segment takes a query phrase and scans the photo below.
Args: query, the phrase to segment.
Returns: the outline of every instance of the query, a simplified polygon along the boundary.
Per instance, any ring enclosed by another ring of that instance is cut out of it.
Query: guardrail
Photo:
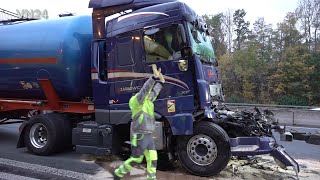
[[[309,109],[309,110],[313,109],[320,108],[320,107],[316,106],[297,106],[285,105],[281,105],[265,104],[255,104],[239,103],[224,103],[228,106],[232,106],[245,107],[268,107],[273,108],[290,109]]]
[[[315,109],[320,107],[310,106],[293,106],[279,105],[257,104],[234,103],[233,103],[226,103],[227,106],[232,110],[242,110],[244,109],[257,107],[263,109],[268,109],[274,113],[275,114],[275,118],[279,121],[279,124],[289,126],[298,126],[314,128],[320,128],[320,108],[319,110],[315,110]]]

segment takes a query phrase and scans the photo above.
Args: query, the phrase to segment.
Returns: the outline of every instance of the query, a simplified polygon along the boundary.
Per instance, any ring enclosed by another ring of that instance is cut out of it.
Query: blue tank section
[[[92,97],[90,64],[91,58],[92,24],[91,16],[69,16],[60,18],[47,20],[38,20],[5,25],[0,26],[0,98],[38,99],[45,99],[43,91],[39,86],[37,79],[42,78],[49,78],[61,99],[67,101],[79,101],[84,98],[88,97]]]

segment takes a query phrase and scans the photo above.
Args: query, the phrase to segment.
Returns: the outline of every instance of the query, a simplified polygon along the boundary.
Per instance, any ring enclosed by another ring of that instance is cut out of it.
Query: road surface
[[[21,149],[16,149],[16,143],[18,136],[18,125],[6,125],[0,127],[0,179],[11,180],[24,180],[47,179],[53,180],[70,179],[77,179],[81,180],[90,179],[112,179],[111,172],[119,165],[123,162],[119,157],[114,157],[106,159],[97,159],[96,157],[78,154],[72,151],[70,151],[47,157],[37,156],[30,154],[25,148]],[[291,169],[286,171],[279,168],[270,156],[259,156],[256,163],[248,164],[246,160],[232,160],[224,171],[212,178],[202,178],[193,176],[189,174],[177,163],[171,164],[160,162],[158,173],[158,179],[192,180],[201,179],[291,179],[296,179],[295,172]],[[296,141],[293,143],[285,142],[281,142],[286,148],[288,153],[292,155],[300,164],[302,169],[298,179],[320,179],[320,146],[311,145],[301,141]],[[134,169],[131,177],[125,179],[145,179],[145,165],[141,165]],[[306,131],[317,131],[317,129],[311,129],[301,128]]]

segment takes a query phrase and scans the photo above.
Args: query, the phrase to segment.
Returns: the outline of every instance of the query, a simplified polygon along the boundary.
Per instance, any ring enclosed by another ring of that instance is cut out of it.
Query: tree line
[[[286,14],[285,18],[274,27],[266,22],[263,17],[259,17],[251,26],[251,22],[246,21],[246,11],[243,9],[210,15],[203,16],[207,23],[212,29],[213,44],[221,72],[226,101],[236,103],[256,103],[290,105],[320,105],[320,0],[300,0],[295,10]]]

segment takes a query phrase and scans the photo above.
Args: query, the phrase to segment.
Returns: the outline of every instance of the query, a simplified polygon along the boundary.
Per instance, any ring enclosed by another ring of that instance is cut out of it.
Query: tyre
[[[182,165],[192,174],[199,176],[206,177],[215,175],[221,172],[227,165],[230,159],[231,155],[230,139],[226,132],[219,126],[213,123],[209,122],[201,122],[195,125],[193,135],[191,136],[184,136],[178,137],[177,152],[178,157]]]
[[[28,150],[34,154],[42,156],[48,155],[59,152],[69,145],[71,137],[71,131],[72,131],[70,122],[62,115],[53,113],[48,114],[43,114],[37,115],[31,118],[25,128],[24,133],[24,141],[26,146]]]

